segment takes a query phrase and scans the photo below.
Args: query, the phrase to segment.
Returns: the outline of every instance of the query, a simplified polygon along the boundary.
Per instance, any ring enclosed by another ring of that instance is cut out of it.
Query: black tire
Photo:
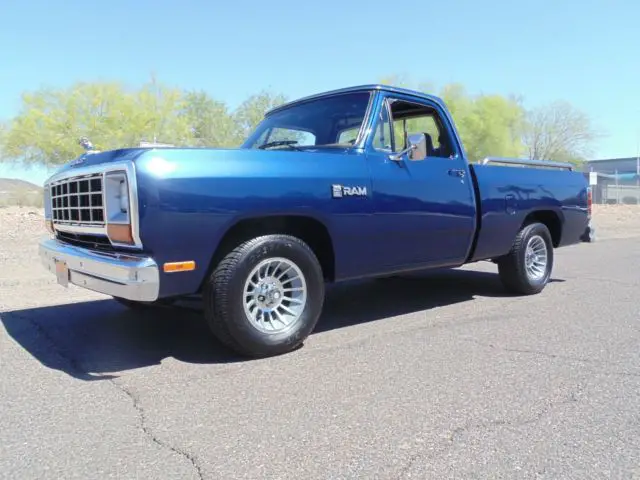
[[[117,297],[113,297],[113,299],[122,305],[128,308],[135,310],[146,310],[156,308],[162,308],[171,307],[175,303],[175,299],[161,299],[154,301],[149,302],[145,301],[135,301],[123,298]]]
[[[497,261],[500,279],[507,290],[512,293],[524,295],[530,295],[540,293],[545,287],[550,279],[553,268],[554,258],[553,242],[548,228],[543,223],[532,223],[524,226],[517,234],[512,247],[508,254]],[[538,244],[541,238],[546,248],[546,261],[539,275],[533,277],[527,270],[527,248],[530,243],[533,245]]]
[[[248,240],[237,247],[224,257],[207,280],[203,294],[205,317],[211,331],[221,342],[242,355],[256,358],[277,355],[289,352],[299,347],[314,329],[324,305],[325,286],[321,266],[316,256],[309,246],[298,238],[289,235],[271,234]],[[296,265],[302,273],[306,284],[306,301],[297,320],[287,328],[277,333],[268,333],[260,330],[245,312],[244,293],[245,283],[254,268],[264,260],[281,256]]]

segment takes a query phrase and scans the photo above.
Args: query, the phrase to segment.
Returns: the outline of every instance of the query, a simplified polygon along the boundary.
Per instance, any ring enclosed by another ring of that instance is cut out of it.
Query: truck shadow
[[[159,364],[162,360],[173,357],[178,361],[201,364],[229,363],[250,361],[229,351],[217,343],[210,334],[197,305],[144,311],[127,310],[113,299],[42,307],[1,313],[2,322],[9,335],[43,365],[82,380],[97,380],[114,378],[120,372]],[[496,274],[473,271],[451,270],[426,274],[341,284],[328,289],[324,312],[316,327],[315,334],[401,315],[474,300],[477,297],[507,297]]]

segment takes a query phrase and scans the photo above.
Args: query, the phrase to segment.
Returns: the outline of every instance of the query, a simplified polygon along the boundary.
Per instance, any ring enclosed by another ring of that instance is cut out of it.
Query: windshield
[[[358,92],[321,98],[292,106],[268,115],[242,145],[243,148],[254,148],[269,149],[274,148],[295,150],[306,147],[332,146],[349,147],[354,144],[364,120],[370,97],[370,92]]]

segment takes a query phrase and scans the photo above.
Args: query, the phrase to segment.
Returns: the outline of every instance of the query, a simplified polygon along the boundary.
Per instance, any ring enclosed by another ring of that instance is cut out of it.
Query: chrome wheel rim
[[[525,252],[525,265],[528,277],[533,280],[540,280],[545,276],[547,267],[548,257],[547,246],[543,238],[539,236],[534,236],[529,239]]]
[[[253,326],[264,333],[278,333],[291,328],[300,318],[306,304],[307,294],[307,287],[304,275],[299,267],[289,259],[279,257],[262,260],[249,274],[245,283],[243,300],[245,313]]]

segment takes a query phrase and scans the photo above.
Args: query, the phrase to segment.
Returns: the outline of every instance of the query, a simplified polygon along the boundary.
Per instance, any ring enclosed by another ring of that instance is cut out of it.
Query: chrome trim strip
[[[82,248],[69,245],[59,241],[46,238],[39,243],[39,256],[44,267],[55,275],[56,269],[56,261],[62,261],[66,263],[69,269],[69,282],[80,287],[108,295],[138,301],[153,301],[158,298],[160,285],[159,274],[159,269],[153,258],[140,255],[122,254],[103,252],[99,253]]]
[[[106,236],[107,232],[106,227],[102,226],[77,225],[69,224],[54,224],[54,228],[58,231],[62,232],[93,235],[102,235]]]
[[[103,190],[104,186],[104,179],[102,174],[98,173],[79,177],[71,177],[51,182],[49,187],[52,212],[52,216],[54,224],[74,224],[90,226],[99,226],[104,224],[105,207]],[[100,197],[101,205],[94,205],[93,201],[96,196]],[[87,192],[81,191],[81,184],[86,182]],[[99,190],[94,189],[94,181],[100,182],[100,186]],[[82,219],[84,212],[89,212],[89,219]],[[87,201],[87,205],[82,205],[83,198]],[[72,199],[76,199],[76,204],[72,205]],[[72,219],[74,212],[77,216],[77,219]],[[75,184],[75,192],[70,191]],[[61,205],[56,205],[57,201]],[[58,193],[54,192],[57,188]]]
[[[519,165],[526,166],[536,166],[549,167],[563,169],[573,170],[574,165],[570,163],[549,161],[514,158],[498,157],[486,157],[481,163],[482,165],[486,165],[490,163],[498,163]]]
[[[376,96],[374,92],[369,92],[369,100],[362,119],[362,122],[359,129],[358,134],[353,146],[355,148],[363,148],[364,144],[366,140],[369,136],[371,132],[371,125],[372,121],[371,117],[374,109],[374,103],[376,99]]]
[[[51,197],[51,187],[46,184],[43,187],[43,194],[44,212],[44,216],[45,220],[52,220],[53,214],[51,202],[52,202]]]
[[[113,171],[120,170],[126,170],[127,166],[132,163],[129,161],[125,161],[123,162],[110,162],[87,166],[67,169],[58,173],[55,173],[46,180],[45,184],[49,184],[60,180],[69,178]]]
[[[108,215],[105,194],[106,189],[105,180],[106,175],[111,172],[122,171],[126,173],[129,193],[130,211],[129,213],[134,243],[135,245],[123,244],[109,240],[114,247],[142,250],[142,243],[140,238],[138,190],[135,163],[129,160],[109,163],[102,163],[95,165],[68,169],[62,172],[54,174],[45,181],[44,188],[50,190],[53,183],[71,178],[97,174],[102,174],[103,182],[103,200],[105,220],[104,234],[106,235],[106,228],[109,223],[116,224],[120,222],[108,222]],[[77,226],[76,230],[63,230],[69,232],[90,234],[101,233],[96,231],[95,227],[87,227],[83,231],[82,227]],[[54,227],[59,230],[60,224],[55,224]]]

